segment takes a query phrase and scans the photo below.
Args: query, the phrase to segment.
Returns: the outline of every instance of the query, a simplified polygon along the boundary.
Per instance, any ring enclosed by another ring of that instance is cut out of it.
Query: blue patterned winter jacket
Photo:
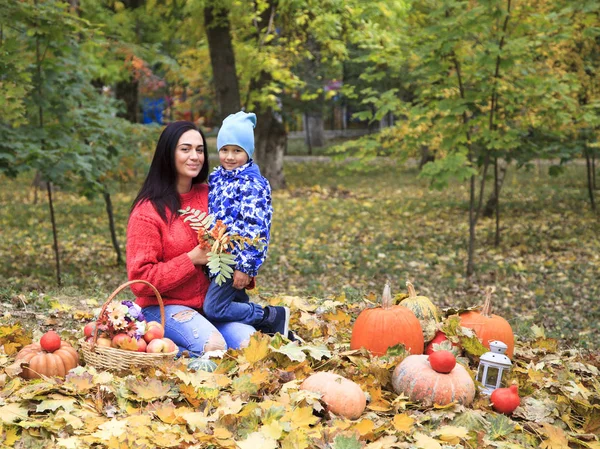
[[[268,180],[261,175],[259,167],[251,160],[236,169],[228,171],[219,166],[209,175],[209,213],[213,215],[216,220],[222,220],[227,226],[228,232],[253,239],[258,237],[262,238],[260,248],[246,245],[244,249],[237,248],[231,252],[236,256],[237,266],[234,268],[251,276],[256,276],[259,269],[265,260],[269,241],[272,216],[271,189]]]

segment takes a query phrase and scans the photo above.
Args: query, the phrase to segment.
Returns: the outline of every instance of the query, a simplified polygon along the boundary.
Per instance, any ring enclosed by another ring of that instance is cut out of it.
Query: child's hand
[[[233,281],[233,287],[240,290],[244,288],[250,283],[251,279],[251,277],[245,273],[242,272],[238,270],[234,270]]]

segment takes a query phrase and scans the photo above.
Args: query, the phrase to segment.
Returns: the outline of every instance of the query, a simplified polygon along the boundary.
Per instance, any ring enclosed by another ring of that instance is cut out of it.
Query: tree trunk
[[[305,142],[308,148],[308,155],[312,155],[312,142],[310,136],[310,122],[308,119],[308,114],[306,111],[303,115],[304,122],[305,136]]]
[[[204,16],[206,33],[209,46],[210,59],[213,72],[213,80],[218,108],[217,120],[219,125],[225,117],[240,110],[241,104],[238,80],[236,70],[235,57],[230,29],[230,25],[227,8],[216,6],[215,2],[208,2],[204,8]]]
[[[310,150],[314,147],[321,147],[325,144],[323,115],[322,111],[307,111],[304,115],[304,119],[306,130],[306,142]]]
[[[138,106],[139,100],[139,96],[138,89],[139,85],[138,81],[132,78],[133,79],[117,82],[115,89],[115,94],[116,98],[122,100],[125,105],[125,111],[118,114],[121,117],[126,119],[132,123],[139,123],[139,110]]]
[[[105,202],[107,215],[109,220],[109,227],[111,236],[111,240],[117,256],[116,263],[119,265],[123,263],[123,261],[119,245],[116,234],[114,218],[112,202],[110,194],[105,190],[104,195],[103,193]]]
[[[497,183],[497,192],[495,187],[494,191],[489,196],[483,211],[483,216],[487,218],[491,218],[495,213],[498,201],[498,198],[505,179],[507,170],[508,168],[508,164],[503,164],[499,163],[497,170],[495,170],[495,186]]]
[[[495,246],[499,248],[500,242],[500,208],[499,195],[500,191],[499,178],[499,168],[498,164],[499,162],[497,157],[495,157],[494,166],[494,176],[495,180],[494,185],[494,194],[496,206],[495,211],[495,218],[496,216],[495,225]]]
[[[262,174],[268,179],[273,189],[278,189],[285,188],[285,180],[283,170],[283,159],[287,142],[287,134],[282,122],[276,116],[272,108],[268,108],[257,113],[256,142],[256,156],[257,162],[261,169]]]
[[[593,176],[593,170],[591,156],[589,151],[586,147],[585,154],[586,158],[587,178],[588,191],[590,199],[592,211],[596,212],[595,195],[593,184],[594,183]]]
[[[55,255],[57,282],[58,286],[62,286],[61,275],[61,270],[59,253],[58,240],[58,236],[53,203],[52,190],[52,186],[50,182],[46,183],[47,188],[47,192],[51,219],[51,223],[53,232],[53,247]]]
[[[421,158],[419,164],[419,170],[421,170],[425,164],[436,161],[435,160],[435,152],[431,152],[428,146],[422,146],[421,149]]]

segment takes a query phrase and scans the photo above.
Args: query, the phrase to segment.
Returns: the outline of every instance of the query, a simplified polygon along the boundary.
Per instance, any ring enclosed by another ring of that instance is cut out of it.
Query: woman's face
[[[175,164],[178,184],[190,182],[194,178],[199,175],[204,163],[204,143],[201,134],[195,130],[190,130],[181,135],[175,150]]]

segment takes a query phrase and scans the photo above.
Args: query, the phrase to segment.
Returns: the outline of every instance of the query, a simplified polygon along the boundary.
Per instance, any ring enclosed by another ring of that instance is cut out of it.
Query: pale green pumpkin
[[[440,314],[437,307],[432,303],[430,299],[424,296],[418,296],[415,291],[413,284],[408,280],[406,284],[409,296],[400,302],[401,305],[411,310],[420,321],[424,336],[425,343],[433,339],[437,330],[437,324],[440,320]]]

